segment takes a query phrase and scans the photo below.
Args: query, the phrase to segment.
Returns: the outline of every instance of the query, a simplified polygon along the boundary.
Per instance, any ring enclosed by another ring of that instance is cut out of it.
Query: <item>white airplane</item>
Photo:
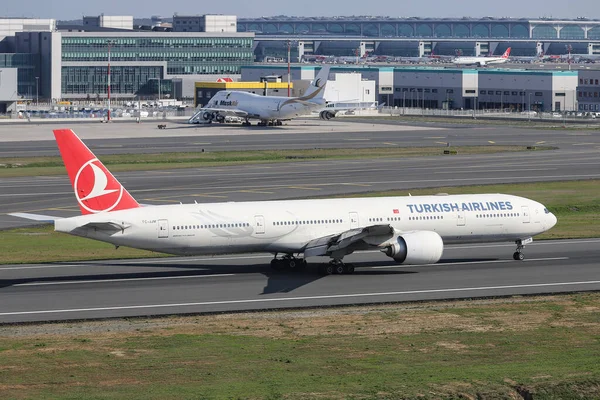
[[[417,265],[436,263],[442,256],[444,244],[501,241],[515,241],[517,246],[513,259],[523,261],[522,247],[532,241],[532,237],[553,227],[558,220],[544,205],[526,198],[503,194],[491,194],[325,199],[141,206],[73,132],[67,128],[53,131],[73,187],[82,215],[66,218],[20,213],[10,215],[54,223],[56,231],[110,243],[118,247],[125,246],[179,255],[199,255],[233,253],[266,252],[275,254],[270,266],[278,270],[306,267],[305,257],[324,256],[331,258],[330,263],[321,265],[318,270],[323,275],[353,273],[353,267],[343,263],[343,257],[356,251],[378,249],[399,263]]]
[[[265,96],[239,91],[223,90],[213,96],[206,106],[196,112],[189,122],[196,123],[224,122],[226,116],[236,116],[245,119],[244,125],[250,125],[250,119],[260,119],[258,125],[281,125],[282,121],[309,114],[316,109],[321,108],[326,104],[324,97],[325,88],[328,80],[330,66],[323,66],[309,87],[304,96],[298,97]]]
[[[466,66],[470,65],[474,65],[482,67],[491,64],[496,64],[505,63],[508,61],[511,49],[510,46],[503,54],[502,56],[498,57],[459,57],[455,58],[452,62],[457,65],[464,65]]]

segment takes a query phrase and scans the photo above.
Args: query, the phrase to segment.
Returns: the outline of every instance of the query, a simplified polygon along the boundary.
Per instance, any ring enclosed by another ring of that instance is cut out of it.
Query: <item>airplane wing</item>
[[[349,254],[360,248],[368,247],[370,245],[365,240],[369,238],[380,237],[390,238],[394,232],[394,228],[389,225],[372,225],[367,227],[347,230],[339,234],[331,235],[312,240],[306,244],[303,250],[305,257],[318,256],[330,256],[334,254],[341,256]]]

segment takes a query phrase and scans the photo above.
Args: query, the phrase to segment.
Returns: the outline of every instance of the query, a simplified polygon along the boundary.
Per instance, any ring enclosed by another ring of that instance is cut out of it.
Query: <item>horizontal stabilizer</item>
[[[7,215],[37,221],[51,223],[55,221],[55,220],[62,219],[62,217],[53,216],[37,214],[27,213],[11,213]]]

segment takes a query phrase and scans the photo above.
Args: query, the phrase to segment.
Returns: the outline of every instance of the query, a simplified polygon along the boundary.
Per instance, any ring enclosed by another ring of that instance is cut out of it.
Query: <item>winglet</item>
[[[81,210],[82,214],[92,214],[100,212],[113,211],[141,207],[138,203],[79,138],[72,130],[68,129],[53,130],[55,138]]]

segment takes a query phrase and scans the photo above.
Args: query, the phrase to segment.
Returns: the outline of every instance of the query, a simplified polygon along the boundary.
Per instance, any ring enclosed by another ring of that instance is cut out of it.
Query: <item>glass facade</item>
[[[131,62],[142,61],[167,61],[167,74],[215,74],[220,73],[239,74],[241,66],[254,62],[253,38],[213,37],[133,37],[119,38],[97,37],[62,37],[62,61],[108,61],[108,41],[112,41],[111,50],[111,60]]]
[[[161,80],[161,90],[163,94],[171,93],[172,89],[170,80],[164,79],[160,79],[162,67],[158,66],[111,66],[111,94],[138,95],[149,95],[158,93],[158,81]],[[107,97],[108,66],[69,66],[67,67],[62,67],[62,86],[61,90],[63,94],[82,94],[89,95],[90,98]]]
[[[39,54],[21,53],[6,53],[4,54],[0,54],[0,68],[18,68],[17,77],[17,89],[18,95],[29,98],[34,98],[36,91],[36,81],[35,77],[39,75]]]
[[[111,94],[128,96],[149,95],[158,93],[158,81],[161,80],[161,92],[165,94],[172,92],[172,83],[167,75],[226,74],[240,74],[242,66],[252,64],[254,60],[253,47],[253,37],[218,37],[206,36],[202,37],[152,34],[135,36],[62,36],[62,96],[77,95],[104,96],[107,92],[108,43],[110,40],[111,74]],[[166,63],[166,70],[160,65],[144,65],[141,63]],[[116,64],[124,62],[131,65],[125,66]],[[97,65],[89,66],[90,61]]]

